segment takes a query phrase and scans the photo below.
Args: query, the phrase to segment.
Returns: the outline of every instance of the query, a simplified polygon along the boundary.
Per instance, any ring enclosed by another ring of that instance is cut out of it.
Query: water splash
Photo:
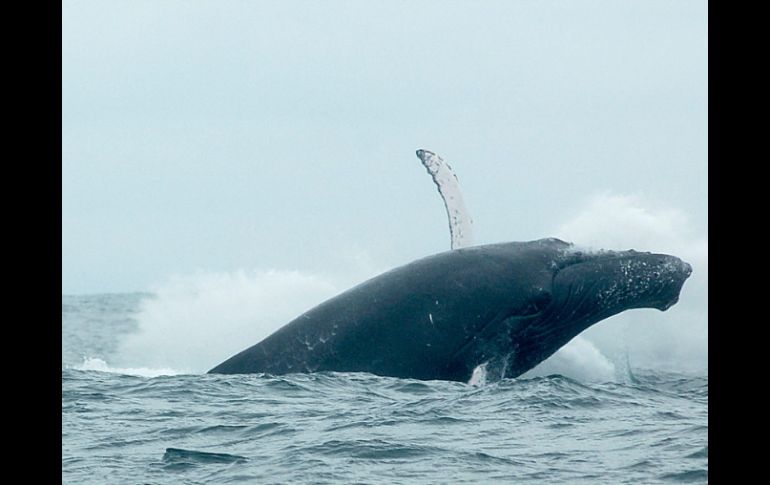
[[[617,380],[616,367],[591,341],[581,336],[577,336],[553,355],[534,368],[520,377],[527,378],[559,374],[583,382],[604,382]]]
[[[631,249],[676,255],[689,262],[694,272],[682,289],[679,303],[664,312],[650,309],[630,310],[607,319],[593,326],[571,341],[550,358],[525,375],[529,377],[546,375],[555,372],[580,380],[611,380],[626,382],[633,378],[632,369],[637,368],[699,372],[708,370],[708,240],[695,232],[687,215],[678,209],[660,206],[642,196],[602,192],[590,197],[575,216],[561,224],[554,232],[555,236],[591,249]]]
[[[105,372],[115,374],[146,377],[170,376],[184,374],[184,372],[180,370],[168,368],[130,367],[114,367],[108,364],[105,360],[98,358],[84,357],[82,364],[72,366],[74,369],[86,371],[94,371]]]
[[[155,297],[143,300],[136,318],[140,330],[124,339],[112,365],[171,368],[190,373],[203,373],[221,361],[263,339],[302,312],[338,293],[344,288],[340,283],[325,277],[294,271],[239,271],[230,272],[206,273],[174,277],[154,288]]]

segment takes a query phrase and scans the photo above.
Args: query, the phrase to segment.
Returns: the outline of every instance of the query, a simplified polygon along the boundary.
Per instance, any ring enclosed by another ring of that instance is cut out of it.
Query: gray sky
[[[62,285],[64,294],[144,290],[174,274],[258,268],[328,271],[349,263],[350,254],[363,252],[383,269],[450,248],[443,204],[414,151],[422,147],[439,153],[457,171],[467,206],[475,221],[476,243],[544,238],[575,215],[590,197],[602,191],[639,196],[685,213],[695,232],[707,233],[707,3],[702,1],[362,1],[63,1]]]

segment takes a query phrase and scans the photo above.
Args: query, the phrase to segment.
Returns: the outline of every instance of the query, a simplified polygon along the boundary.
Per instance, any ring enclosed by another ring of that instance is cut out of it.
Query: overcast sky
[[[443,204],[414,152],[420,147],[437,152],[455,168],[474,223],[476,243],[534,239],[549,236],[597,192],[636,195],[685,213],[696,232],[707,233],[707,3],[702,1],[221,1],[63,1],[62,92],[62,282],[64,294],[145,290],[174,274],[256,268],[328,271],[349,263],[351,255],[364,254],[383,269],[450,248]]]

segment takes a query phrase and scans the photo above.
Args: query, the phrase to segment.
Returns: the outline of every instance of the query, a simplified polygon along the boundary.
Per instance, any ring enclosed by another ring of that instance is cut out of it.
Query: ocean
[[[135,341],[131,359],[125,357],[126,345],[142,331],[141,320],[158,296],[150,293],[62,296],[62,484],[335,483],[616,483],[706,483],[708,479],[708,371],[631,367],[622,379],[583,379],[557,374],[541,375],[477,385],[452,382],[399,379],[360,373],[325,373],[278,376],[252,375],[206,375],[204,367],[189,372],[180,366],[143,365]],[[172,353],[195,352],[182,330],[164,333]],[[215,338],[216,325],[208,338]]]

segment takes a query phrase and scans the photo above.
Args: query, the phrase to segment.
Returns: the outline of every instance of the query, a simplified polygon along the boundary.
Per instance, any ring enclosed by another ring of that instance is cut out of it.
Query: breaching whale
[[[464,204],[457,177],[450,166],[437,154],[422,149],[415,152],[439,189],[448,217],[452,251],[425,258],[375,277],[308,311],[262,341],[213,368],[210,373],[283,373],[325,371],[362,371],[397,377],[468,381],[480,365],[488,378],[517,377],[537,365],[592,324],[631,308],[655,308],[664,311],[677,301],[681,287],[692,271],[688,264],[673,256],[629,251],[580,252],[571,244],[554,238],[528,242],[516,242],[472,247],[472,220]]]
[[[497,377],[517,377],[542,362],[586,328],[613,315],[633,308],[667,309],[678,301],[682,286],[691,273],[691,266],[674,256],[632,251],[579,251],[570,243],[551,238],[527,242],[513,242],[460,248],[424,258],[375,277],[307,311],[265,339],[211,369],[210,373],[261,373],[278,374],[321,371],[368,372],[379,375],[428,380],[436,379],[468,382],[476,366],[486,365],[487,373]]]

